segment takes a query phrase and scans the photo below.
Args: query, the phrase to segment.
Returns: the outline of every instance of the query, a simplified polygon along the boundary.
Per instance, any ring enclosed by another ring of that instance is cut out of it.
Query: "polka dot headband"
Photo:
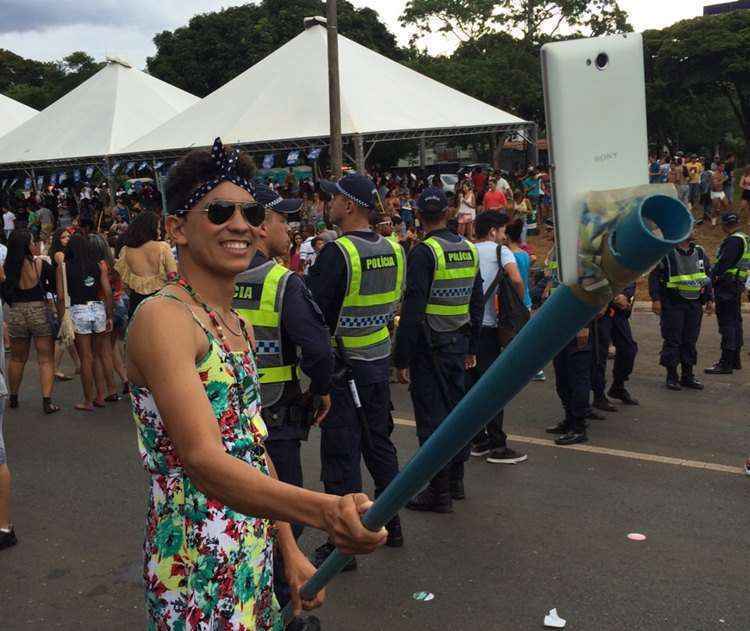
[[[173,211],[173,214],[181,214],[187,212],[193,207],[206,195],[224,181],[228,181],[254,195],[255,191],[254,184],[237,174],[237,166],[239,161],[240,151],[235,148],[227,153],[220,138],[216,137],[212,147],[211,155],[219,172],[217,177],[200,185],[194,192],[183,207]]]

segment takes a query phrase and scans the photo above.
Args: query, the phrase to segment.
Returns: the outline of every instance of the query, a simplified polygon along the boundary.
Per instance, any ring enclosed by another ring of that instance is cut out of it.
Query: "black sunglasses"
[[[242,203],[220,200],[215,200],[206,205],[206,207],[197,211],[200,212],[205,212],[210,222],[216,225],[222,225],[228,222],[232,217],[237,207],[239,207],[245,220],[253,227],[257,227],[261,225],[265,219],[265,207],[259,203],[253,202],[248,202]]]

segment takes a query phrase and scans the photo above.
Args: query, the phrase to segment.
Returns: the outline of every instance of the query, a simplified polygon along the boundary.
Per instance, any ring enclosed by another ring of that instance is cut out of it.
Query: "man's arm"
[[[478,352],[480,337],[484,311],[484,303],[483,280],[479,269],[475,277],[469,307],[470,322],[471,330],[469,344],[469,355],[477,356]]]
[[[402,304],[399,325],[397,329],[394,357],[394,362],[397,368],[407,368],[422,338],[420,327],[424,319],[434,268],[434,260],[428,246],[421,243],[415,246],[409,254],[407,262],[406,287]]]
[[[743,243],[742,238],[732,235],[732,237],[725,240],[724,244],[720,247],[719,257],[715,265],[712,270],[712,279],[714,283],[724,275],[727,271],[736,265],[742,255]]]
[[[320,251],[313,266],[309,270],[307,285],[312,293],[315,302],[320,308],[323,314],[324,321],[332,334],[336,330],[340,311],[347,288],[347,282],[346,263],[338,246],[332,242],[328,242]]]
[[[648,282],[649,294],[652,302],[659,302],[662,300],[663,282],[666,268],[664,264],[664,259],[649,273]]]
[[[333,355],[330,343],[330,333],[324,322],[322,312],[314,300],[310,291],[298,275],[289,275],[282,306],[282,328],[292,344],[301,348],[300,367],[311,380],[310,391],[314,394],[322,395],[329,393],[334,365]]]

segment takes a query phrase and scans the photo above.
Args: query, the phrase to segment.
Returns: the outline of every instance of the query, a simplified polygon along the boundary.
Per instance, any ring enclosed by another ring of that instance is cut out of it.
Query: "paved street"
[[[631,391],[642,403],[592,423],[588,452],[550,446],[543,428],[561,419],[551,366],[546,383],[531,383],[507,410],[506,430],[519,438],[510,445],[529,454],[529,462],[516,466],[491,465],[474,459],[467,468],[467,500],[456,504],[452,515],[403,514],[406,545],[402,550],[385,549],[360,561],[359,571],[339,577],[329,590],[329,601],[319,614],[327,630],[347,631],[466,630],[521,631],[541,629],[545,613],[555,606],[571,631],[668,630],[705,631],[750,629],[748,598],[750,480],[740,473],[750,445],[748,368],[729,377],[706,377],[706,392],[666,392],[658,363],[658,320],[650,314],[638,313],[633,318],[640,351]],[[50,418],[42,415],[35,372],[30,364],[19,409],[6,412],[6,438],[14,480],[13,517],[21,544],[0,554],[0,630],[31,629],[140,629],[144,619],[139,574],[146,485],[136,451],[134,430],[124,401],[94,415],[72,411],[81,387],[77,382],[59,385],[56,397],[66,411]],[[395,440],[403,464],[416,449],[408,391],[394,386]],[[706,320],[700,346],[700,371],[719,357],[715,318]],[[304,453],[308,486],[319,487],[318,438],[314,431]],[[302,545],[309,552],[323,540],[323,533],[306,531]],[[418,602],[411,596],[420,590],[435,594],[430,602]],[[644,543],[626,539],[633,532],[646,534]]]

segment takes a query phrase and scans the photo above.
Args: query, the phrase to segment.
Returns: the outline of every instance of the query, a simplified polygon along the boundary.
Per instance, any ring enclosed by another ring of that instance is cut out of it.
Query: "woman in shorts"
[[[65,254],[67,287],[70,300],[70,313],[75,329],[75,343],[81,363],[81,379],[83,391],[83,401],[74,407],[81,411],[93,411],[96,392],[94,377],[94,356],[109,355],[107,333],[112,330],[112,295],[106,262],[97,261],[87,238],[79,234],[74,234],[70,238]],[[104,403],[97,400],[97,405],[101,407]]]
[[[11,235],[8,244],[8,252],[4,266],[5,278],[3,285],[3,296],[8,305],[8,329],[11,345],[11,357],[8,370],[9,408],[18,408],[18,394],[29,353],[31,339],[34,339],[42,391],[43,409],[48,415],[60,409],[51,402],[54,379],[54,330],[57,318],[54,307],[47,302],[47,293],[55,293],[57,284],[53,267],[41,258],[34,256],[33,250],[35,246],[31,231],[17,228]]]
[[[464,181],[459,192],[458,203],[458,226],[459,234],[469,239],[473,239],[473,227],[476,216],[476,198],[469,181]]]

